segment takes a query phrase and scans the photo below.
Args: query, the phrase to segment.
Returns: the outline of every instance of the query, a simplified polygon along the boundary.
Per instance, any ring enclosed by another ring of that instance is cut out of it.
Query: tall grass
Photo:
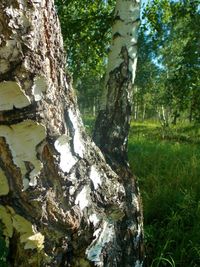
[[[137,123],[132,125],[129,140],[129,160],[134,173],[138,178],[143,199],[146,251],[146,266],[155,267],[167,266],[186,267],[195,267],[200,266],[200,153],[199,136],[193,132],[199,133],[197,127],[191,126],[179,127],[171,129],[163,129],[154,123],[149,124],[145,123],[141,124]]]

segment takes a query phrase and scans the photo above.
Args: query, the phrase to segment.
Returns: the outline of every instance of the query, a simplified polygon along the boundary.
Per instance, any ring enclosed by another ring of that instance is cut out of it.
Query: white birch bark
[[[6,1],[2,0],[0,4],[0,28],[1,32],[0,57],[0,186],[0,220],[3,226],[3,234],[10,251],[9,264],[14,267],[41,266],[85,266],[142,266],[142,254],[141,250],[142,236],[142,224],[137,190],[127,189],[122,178],[123,173],[115,172],[106,162],[101,152],[85,133],[70,82],[64,73],[65,63],[60,27],[52,0],[14,0]]]
[[[137,60],[137,34],[139,22],[140,10],[139,1],[135,0],[116,0],[115,16],[112,33],[112,41],[111,50],[108,59],[108,66],[102,103],[100,112],[97,121],[94,135],[94,139],[97,145],[111,157],[118,161],[127,161],[127,147],[128,135],[132,105],[132,96]]]

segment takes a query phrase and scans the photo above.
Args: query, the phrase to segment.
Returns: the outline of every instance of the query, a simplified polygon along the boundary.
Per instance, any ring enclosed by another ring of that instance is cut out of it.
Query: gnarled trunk
[[[15,267],[39,266],[142,266],[142,224],[138,192],[128,168],[115,169],[107,164],[101,152],[86,134],[82,124],[70,81],[64,74],[65,60],[60,29],[53,2],[49,0],[33,1],[9,0],[2,0],[0,4],[0,22],[1,36],[0,59],[0,208],[0,218],[3,228],[3,232],[9,251],[8,263]],[[128,52],[124,49],[125,58]]]

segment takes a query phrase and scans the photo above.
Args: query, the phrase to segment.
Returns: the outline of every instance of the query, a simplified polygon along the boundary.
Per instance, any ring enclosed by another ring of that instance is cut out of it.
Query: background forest
[[[135,120],[143,120],[148,119],[159,120],[163,125],[176,124],[177,120],[181,121],[200,122],[200,96],[198,91],[200,83],[200,79],[198,74],[200,66],[199,58],[200,48],[199,26],[200,6],[200,0],[183,0],[179,1],[159,0],[154,0],[143,6],[141,10],[141,16],[142,22],[139,33],[139,39],[138,44],[139,48],[136,80],[134,87],[133,116]],[[111,34],[111,29],[115,0],[105,1],[99,0],[93,1],[85,0],[80,2],[76,1],[57,1],[58,13],[60,16],[61,24],[68,57],[68,68],[73,75],[74,85],[76,89],[80,107],[82,112],[95,115],[99,108],[100,98],[102,91],[105,71],[109,49]]]
[[[199,30],[200,20],[200,0],[155,0],[143,3],[141,11],[141,26],[139,32],[138,45],[139,49],[137,71],[133,92],[133,115],[129,140],[129,160],[134,172],[138,178],[142,193],[144,208],[146,253],[146,266],[158,267],[165,266],[195,267],[200,266],[200,147],[200,38]],[[111,36],[111,28],[115,1],[111,0],[104,1],[100,0],[93,1],[89,0],[75,1],[56,0],[57,8],[61,23],[64,40],[67,50],[69,75],[74,74],[73,81],[75,87],[80,108],[88,131],[92,131],[93,121],[99,109],[104,82],[104,77]]]

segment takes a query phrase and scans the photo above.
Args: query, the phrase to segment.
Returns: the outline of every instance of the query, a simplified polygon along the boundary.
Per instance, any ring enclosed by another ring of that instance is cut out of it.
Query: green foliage
[[[97,79],[99,78],[91,75],[90,76],[86,76],[79,80],[78,81],[76,84],[76,89],[78,100],[79,105],[80,109],[83,114],[86,112],[94,115],[95,117],[96,113],[96,109],[98,109],[100,102],[100,98],[102,93],[103,83],[103,79]]]
[[[187,114],[190,120],[200,121],[200,96],[199,92],[200,86],[200,80],[199,76],[200,70],[200,37],[198,27],[200,20],[200,1],[196,0],[192,1],[188,0],[181,0],[177,1],[169,0],[154,0],[149,2],[143,14],[146,23],[141,29],[141,31],[145,37],[144,43],[148,42],[149,50],[149,56],[153,64],[157,65],[160,69],[160,73],[156,76],[153,77],[153,86],[159,93],[157,98],[155,97],[157,105],[160,104],[166,108],[170,109],[170,115],[174,117]],[[148,61],[143,60],[143,64],[148,67]],[[150,76],[152,73],[152,66],[149,70]],[[146,81],[146,87],[148,87],[149,78]]]
[[[83,120],[86,130],[88,133],[89,134],[92,136],[93,128],[94,130],[95,119],[94,117],[90,115],[91,116],[86,115],[88,116],[83,116]]]
[[[55,0],[56,5],[61,25],[65,48],[67,53],[67,68],[72,73],[74,86],[77,91],[78,101],[80,105],[80,108],[83,113],[87,111],[95,113],[94,109],[98,108],[99,101],[103,86],[102,82],[104,78],[105,69],[107,61],[107,57],[111,38],[111,31],[115,1],[111,0],[106,1],[102,0],[84,0],[80,1],[76,0]]]
[[[133,123],[131,130],[129,144],[129,161],[135,174],[137,175],[143,199],[145,226],[145,236],[147,260],[146,266],[157,267],[167,266],[186,267],[190,266],[195,267],[200,266],[200,247],[199,243],[200,237],[200,183],[199,179],[200,171],[200,129],[199,125],[182,125],[168,129],[161,128],[157,123]],[[182,136],[187,136],[186,140]]]
[[[84,0],[80,1],[74,0],[56,0],[55,2],[57,7],[58,13],[60,19],[63,37],[68,59],[68,68],[73,74],[74,81],[86,76],[95,76],[99,77],[103,75],[106,61],[107,54],[111,36],[111,29],[113,17],[113,12],[115,1],[113,0],[106,1],[100,0]]]
[[[146,113],[151,116],[155,116],[156,112],[156,108],[155,107],[162,104],[162,89],[159,83],[157,82],[159,77],[161,76],[161,71],[152,59],[154,57],[152,47],[152,42],[142,26],[139,31],[138,42],[138,60],[135,80],[133,94],[133,100],[134,110],[136,106],[140,108],[140,112],[135,117],[135,119],[143,119],[141,113],[144,113],[144,108],[146,109]]]

